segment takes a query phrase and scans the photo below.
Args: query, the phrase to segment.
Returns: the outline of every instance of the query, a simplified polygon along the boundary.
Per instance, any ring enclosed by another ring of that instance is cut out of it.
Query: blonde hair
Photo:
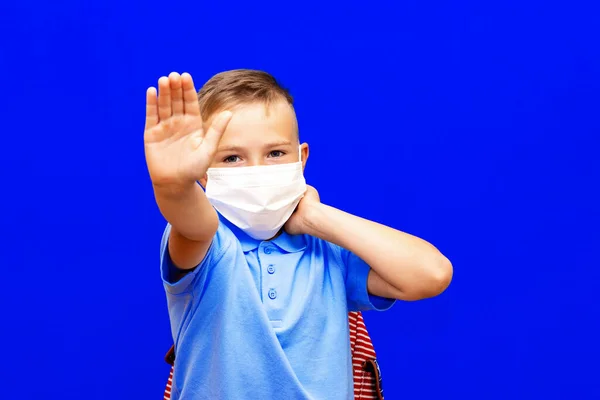
[[[288,90],[282,87],[279,83],[273,76],[266,72],[258,70],[242,69],[237,69],[218,73],[205,83],[198,93],[198,99],[203,120],[207,120],[214,114],[227,108],[243,105],[257,103],[262,103],[268,108],[273,102],[282,101],[288,103],[293,109],[293,99]]]

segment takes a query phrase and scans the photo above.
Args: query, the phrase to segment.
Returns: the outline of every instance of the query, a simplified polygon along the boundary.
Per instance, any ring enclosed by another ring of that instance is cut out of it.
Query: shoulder
[[[216,232],[211,242],[211,244],[204,259],[205,261],[209,258],[217,258],[223,255],[230,246],[237,240],[235,235],[223,221],[219,218],[219,224]],[[169,248],[168,243],[172,228],[172,227],[168,222],[163,232],[160,249],[162,259],[168,254]],[[204,260],[201,264],[205,264]]]

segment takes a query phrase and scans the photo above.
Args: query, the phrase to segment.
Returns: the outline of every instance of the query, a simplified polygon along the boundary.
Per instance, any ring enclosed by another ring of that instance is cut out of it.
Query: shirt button
[[[277,293],[275,289],[270,289],[268,293],[269,298],[273,300],[274,299],[277,297]]]
[[[267,254],[271,254],[273,250],[272,249],[271,247],[265,247],[264,249],[264,253]]]
[[[275,271],[275,269],[273,265],[271,264],[270,264],[267,269],[267,270],[269,274],[273,274]]]

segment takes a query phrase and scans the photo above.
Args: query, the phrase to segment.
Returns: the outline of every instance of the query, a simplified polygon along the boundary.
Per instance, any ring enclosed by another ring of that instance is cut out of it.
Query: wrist
[[[175,199],[185,197],[193,193],[199,189],[201,190],[197,182],[193,182],[181,183],[163,183],[161,184],[153,182],[153,188],[156,198],[162,198]]]
[[[309,205],[303,214],[304,215],[303,222],[304,229],[308,235],[320,238],[325,240],[325,229],[327,214],[327,208],[324,204],[315,202],[314,204]]]

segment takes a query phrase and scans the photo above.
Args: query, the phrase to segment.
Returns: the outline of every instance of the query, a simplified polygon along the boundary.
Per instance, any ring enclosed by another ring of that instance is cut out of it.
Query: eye
[[[282,151],[278,150],[274,150],[269,153],[269,157],[277,158],[281,157],[286,154]]]
[[[231,155],[223,159],[223,162],[228,163],[234,163],[240,160],[239,156],[235,155]]]

